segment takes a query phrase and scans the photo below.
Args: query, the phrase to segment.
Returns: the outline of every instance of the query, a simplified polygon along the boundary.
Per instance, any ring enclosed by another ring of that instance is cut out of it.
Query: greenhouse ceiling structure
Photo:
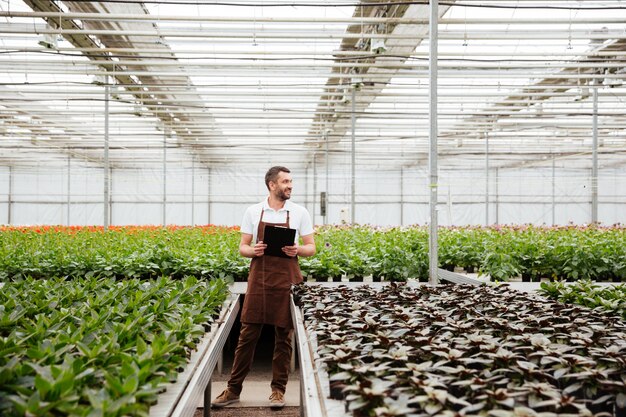
[[[431,88],[429,65],[432,55],[428,1],[282,0],[177,1],[84,1],[2,0],[0,6],[0,224],[102,224],[103,220],[119,224],[238,224],[245,207],[264,196],[263,174],[271,164],[290,166],[295,180],[294,199],[306,205],[317,223],[353,222],[392,225],[428,222],[430,134],[436,121],[439,215],[442,224],[623,222],[626,218],[626,1],[447,0],[439,2],[436,45],[437,89]],[[436,91],[436,114],[431,113],[432,91]]]

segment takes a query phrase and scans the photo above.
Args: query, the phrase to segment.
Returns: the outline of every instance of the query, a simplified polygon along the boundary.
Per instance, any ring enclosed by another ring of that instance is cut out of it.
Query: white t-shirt
[[[257,233],[261,215],[261,210],[264,210],[263,221],[270,223],[285,223],[287,218],[287,212],[289,212],[289,227],[296,230],[296,243],[299,237],[309,235],[314,232],[313,227],[309,213],[304,207],[287,200],[282,208],[276,211],[270,207],[267,198],[265,200],[248,208],[244,214],[240,229],[241,233],[253,234],[252,245],[257,241]]]

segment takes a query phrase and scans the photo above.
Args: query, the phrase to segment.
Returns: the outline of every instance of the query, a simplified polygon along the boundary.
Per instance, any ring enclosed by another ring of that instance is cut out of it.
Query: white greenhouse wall
[[[103,189],[104,178],[102,169],[74,163],[70,168],[69,185],[67,167],[0,167],[0,223],[19,225],[48,224],[68,224],[69,206],[69,224],[80,225],[103,224]],[[489,224],[531,223],[536,224],[582,224],[591,222],[591,183],[589,170],[578,170],[560,167],[556,168],[553,183],[551,167],[492,169],[489,175]],[[246,207],[263,199],[267,192],[264,182],[265,170],[198,166],[168,166],[166,184],[166,223],[183,225],[206,224],[239,225]],[[429,219],[427,170],[423,167],[388,170],[356,166],[356,223],[386,226],[426,224]],[[163,221],[163,171],[161,166],[148,169],[112,169],[110,188],[111,225],[160,225]],[[335,224],[350,220],[351,176],[349,166],[344,165],[330,170],[328,191],[325,166],[317,166],[317,181],[313,181],[313,168],[292,171],[294,182],[293,201],[306,206],[318,224],[327,223]],[[485,192],[486,180],[483,169],[467,171],[441,170],[439,177],[439,195],[438,216],[440,225],[485,225]],[[600,169],[599,190],[599,221],[607,225],[626,222],[626,167]],[[329,191],[328,218],[320,216],[319,193]],[[11,193],[11,219],[9,219],[9,189]],[[318,192],[314,199],[313,192],[314,186]]]

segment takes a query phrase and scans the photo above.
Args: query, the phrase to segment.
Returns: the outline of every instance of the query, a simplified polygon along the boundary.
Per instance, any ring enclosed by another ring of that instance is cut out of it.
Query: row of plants
[[[123,278],[154,278],[162,276],[180,278],[190,275],[200,277],[244,280],[247,275],[249,264],[238,253],[239,229],[216,226],[194,227],[164,227],[146,226],[114,227],[105,232],[102,227],[41,227],[29,228],[5,228],[0,231],[0,279],[30,276],[38,278],[57,277],[88,277],[93,276]]]
[[[562,282],[547,282],[541,283],[540,293],[546,296],[561,302],[582,305],[593,309],[597,309],[619,315],[626,321],[626,285],[622,284],[609,286],[600,286],[588,280],[581,280],[571,284],[566,284]]]
[[[393,283],[378,290],[367,286],[330,288],[319,286],[299,286],[294,289],[294,298],[304,314],[305,326],[328,375],[328,389],[331,398],[345,402],[346,412],[355,417],[384,416],[485,416],[502,417],[525,416],[626,416],[626,324],[619,316],[553,301],[511,290],[507,285],[491,286],[444,285],[411,287]]]
[[[457,267],[491,277],[495,282],[521,277],[524,281],[589,279],[601,281],[626,281],[626,228],[617,225],[613,227],[585,226],[544,227],[526,226],[459,227],[440,228],[438,252],[440,267],[452,270]],[[343,275],[350,279],[371,276],[376,280],[403,281],[412,278],[427,282],[428,272],[428,231],[426,227],[383,228],[367,226],[329,226],[316,229],[316,240],[319,252],[315,257],[300,260],[303,271],[310,276],[336,279]]]
[[[90,277],[65,280],[60,278],[43,280],[26,279],[4,282],[0,292],[0,416],[99,416],[148,415],[149,407],[157,401],[157,397],[186,365],[191,352],[214,320],[228,294],[227,284],[222,280],[199,280],[192,276],[178,281],[162,278],[152,280],[101,278]]]
[[[18,228],[0,228],[0,278],[23,276],[43,277],[56,276],[98,276],[150,278],[164,275],[177,278],[187,275],[208,278],[231,278],[236,281],[246,280],[250,262],[238,254],[239,228],[213,227],[116,227],[106,232],[96,227],[75,228],[59,227]],[[585,278],[602,281],[626,281],[626,228],[617,225],[613,227],[536,227],[530,226],[441,228],[439,232],[439,265],[446,269],[463,268],[469,272],[477,271],[499,281],[520,277],[526,280],[556,279],[572,281]],[[428,231],[426,227],[382,228],[367,226],[325,226],[316,229],[317,254],[313,257],[300,259],[300,265],[305,275],[320,280],[347,278],[357,280],[370,276],[375,280],[404,281],[410,278],[426,281],[428,274]]]

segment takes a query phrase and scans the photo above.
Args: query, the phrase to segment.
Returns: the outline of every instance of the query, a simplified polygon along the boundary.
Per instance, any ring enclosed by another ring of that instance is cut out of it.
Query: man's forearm
[[[298,256],[305,257],[309,257],[315,255],[316,251],[316,249],[315,244],[308,244],[304,245],[298,246],[298,250],[297,252]]]
[[[252,258],[256,256],[255,255],[254,247],[249,245],[243,244],[239,246],[239,251],[241,255],[248,258]]]

